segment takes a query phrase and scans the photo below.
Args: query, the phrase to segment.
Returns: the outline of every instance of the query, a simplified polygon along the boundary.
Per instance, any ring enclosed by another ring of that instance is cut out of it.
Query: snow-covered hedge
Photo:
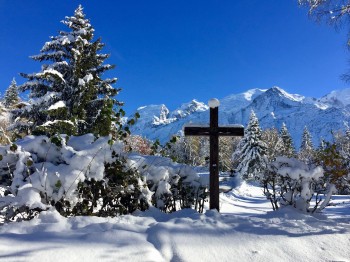
[[[164,211],[170,212],[184,208],[190,208],[193,207],[202,213],[204,202],[207,196],[207,181],[200,178],[198,174],[194,171],[193,167],[184,164],[174,163],[170,158],[155,156],[142,156],[138,154],[130,154],[128,157],[128,166],[136,167],[139,171],[149,187],[150,191],[154,193],[152,200],[153,205]]]
[[[28,136],[14,144],[0,147],[0,181],[1,189],[0,209],[3,214],[10,218],[23,211],[31,210],[29,217],[36,215],[33,210],[38,212],[44,210],[53,204],[63,215],[82,214],[107,215],[114,214],[113,212],[107,212],[115,209],[121,213],[131,212],[137,208],[144,208],[152,204],[166,211],[171,211],[185,207],[190,207],[203,202],[205,197],[205,186],[201,182],[199,177],[190,167],[174,163],[170,159],[154,156],[143,156],[136,154],[127,154],[123,151],[124,145],[121,141],[112,143],[109,137],[101,137],[97,139],[91,134],[78,137],[58,136],[50,138],[43,136]],[[133,206],[129,208],[132,201]]]
[[[282,206],[290,205],[301,211],[308,212],[313,212],[323,210],[329,202],[331,196],[335,191],[334,185],[330,184],[325,181],[323,168],[319,166],[309,166],[297,159],[284,157],[277,157],[275,161],[269,164],[268,169],[263,176],[261,181],[264,187],[264,193],[271,202],[273,209],[275,210]],[[323,199],[319,196],[326,195]]]

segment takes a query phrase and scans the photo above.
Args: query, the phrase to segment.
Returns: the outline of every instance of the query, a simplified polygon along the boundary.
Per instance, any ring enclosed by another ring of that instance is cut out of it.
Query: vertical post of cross
[[[213,98],[209,100],[208,104],[210,108],[210,123],[209,127],[197,126],[188,126],[184,127],[184,132],[185,136],[210,136],[210,168],[209,182],[210,186],[209,190],[210,200],[210,209],[217,209],[219,212],[219,136],[244,136],[244,129],[242,125],[236,126],[224,126],[220,127],[218,124],[218,111],[220,103],[218,99]]]
[[[218,122],[218,113],[219,101],[216,99],[212,99],[208,102],[210,109],[210,209],[217,209],[219,212],[219,145]]]

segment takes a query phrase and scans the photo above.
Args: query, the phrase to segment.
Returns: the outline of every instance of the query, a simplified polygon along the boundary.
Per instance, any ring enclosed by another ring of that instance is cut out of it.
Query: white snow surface
[[[49,107],[48,110],[55,110],[59,108],[66,107],[66,105],[65,101],[59,101]]]
[[[62,82],[65,82],[63,75],[58,71],[54,69],[50,68],[49,68],[45,70],[41,73],[37,73],[36,76],[47,75],[51,76],[55,76],[59,78]]]
[[[165,214],[154,208],[144,212],[139,212],[114,218],[82,217],[63,218],[53,209],[41,213],[38,218],[24,222],[7,224],[0,227],[0,261],[191,261],[318,261],[349,261],[350,257],[349,241],[350,237],[350,196],[333,196],[333,204],[338,204],[326,208],[323,214],[309,215],[287,208],[272,212],[269,204],[262,195],[262,188],[243,183],[230,192],[220,194],[221,212],[207,210],[203,215],[188,209],[169,214]]]

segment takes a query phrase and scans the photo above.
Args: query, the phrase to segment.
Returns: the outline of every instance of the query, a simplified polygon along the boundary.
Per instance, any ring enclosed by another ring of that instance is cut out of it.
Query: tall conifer
[[[18,89],[17,84],[15,80],[15,78],[13,78],[10,85],[6,91],[4,96],[3,103],[6,108],[10,108],[17,104],[20,100],[19,96],[18,95]]]
[[[303,132],[301,145],[299,153],[299,159],[303,161],[308,164],[312,162],[313,162],[314,154],[315,154],[313,146],[311,134],[310,133],[306,126],[305,125]]]
[[[282,127],[280,132],[280,136],[282,140],[283,146],[281,154],[284,156],[289,157],[295,157],[296,154],[292,138],[284,122],[282,125]]]
[[[57,133],[62,133],[79,135],[91,132],[97,135],[106,135],[110,132],[114,113],[112,108],[120,103],[113,98],[120,91],[111,86],[117,79],[102,79],[102,74],[115,66],[103,63],[110,55],[99,53],[104,46],[100,39],[94,40],[94,29],[86,17],[80,4],[71,17],[67,17],[62,23],[68,27],[68,31],[60,31],[58,36],[51,37],[51,41],[45,43],[39,54],[31,58],[44,63],[40,72],[31,74],[22,74],[23,77],[27,78],[27,82],[19,87],[21,91],[30,91],[31,105],[13,113],[17,116],[25,117],[31,125],[31,130],[40,133],[51,135]]]
[[[240,143],[238,150],[234,153],[233,157],[236,162],[236,158],[239,163],[235,171],[240,174],[244,179],[254,179],[259,180],[266,167],[267,163],[266,150],[266,144],[262,140],[262,132],[259,123],[258,119],[252,109],[249,122],[245,131],[245,134],[243,138]]]

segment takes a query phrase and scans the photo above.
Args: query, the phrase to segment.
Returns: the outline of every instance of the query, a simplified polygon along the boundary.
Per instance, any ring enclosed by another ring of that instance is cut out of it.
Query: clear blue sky
[[[320,97],[335,89],[341,89],[349,86],[340,80],[340,75],[347,71],[350,54],[346,47],[346,30],[338,32],[324,24],[318,25],[307,17],[307,10],[299,7],[296,0],[175,0],[127,0],[88,0],[82,1],[64,0],[0,0],[0,55],[1,59],[0,88],[2,94],[14,76],[19,84],[25,80],[18,76],[20,72],[30,73],[40,71],[40,62],[32,61],[28,56],[38,54],[43,44],[65,27],[60,21],[66,16],[72,15],[78,4],[82,4],[85,12],[95,29],[95,37],[101,37],[106,46],[104,51],[111,54],[108,62],[117,66],[109,75],[120,79],[115,87],[124,88],[118,98],[126,103],[125,108],[129,114],[140,105],[165,103],[170,109],[174,109],[183,102],[187,102],[194,98],[204,102],[213,97],[221,98],[233,93],[237,93],[253,88],[267,88],[277,85],[291,93],[297,93],[309,96]]]

